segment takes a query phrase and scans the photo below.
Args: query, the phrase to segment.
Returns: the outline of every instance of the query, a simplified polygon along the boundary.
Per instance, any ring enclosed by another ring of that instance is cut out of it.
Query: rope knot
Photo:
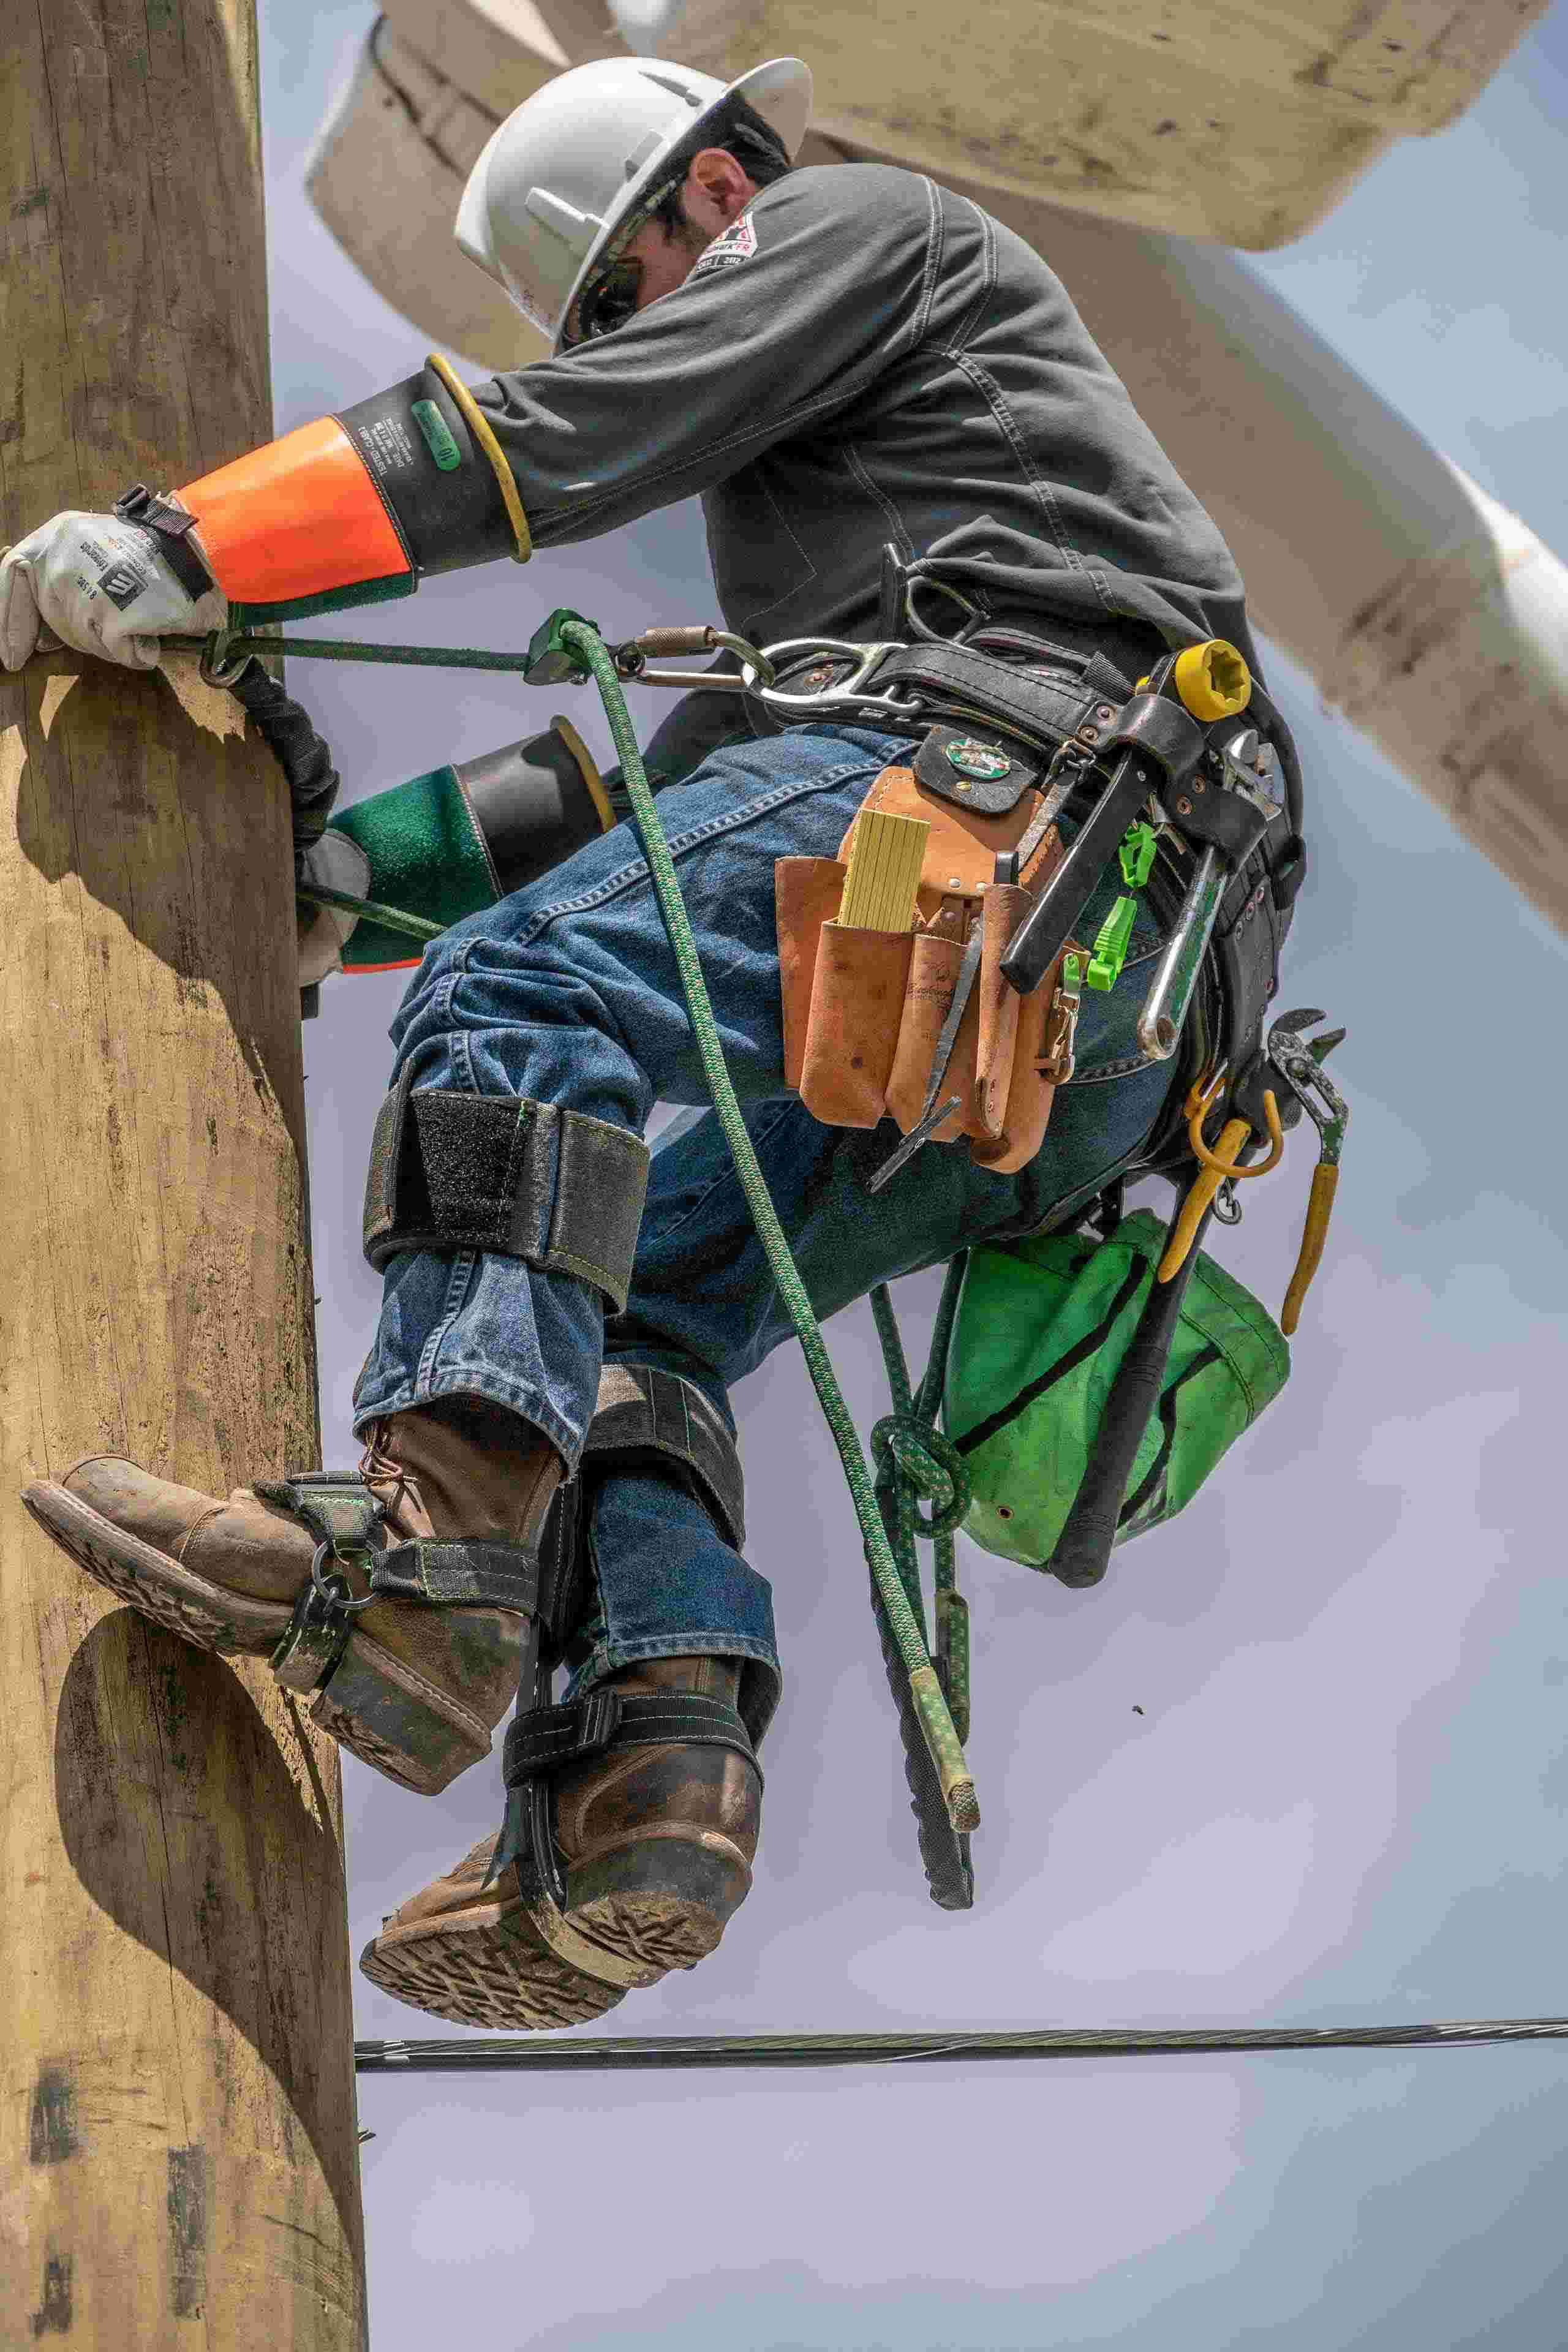
[[[972,1503],[972,1480],[964,1459],[952,1441],[917,1417],[912,1411],[901,1411],[884,1417],[874,1425],[870,1434],[871,1450],[880,1476],[901,1482],[915,1496],[934,1505],[929,1518],[914,1512],[916,1532],[929,1540],[952,1534],[960,1527]]]

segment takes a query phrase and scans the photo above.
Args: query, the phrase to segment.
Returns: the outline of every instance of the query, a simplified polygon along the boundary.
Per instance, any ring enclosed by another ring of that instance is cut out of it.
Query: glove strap
[[[195,603],[212,591],[216,583],[195,547],[187,539],[196,519],[181,507],[151,492],[145,484],[137,483],[116,499],[112,510],[116,518],[154,533],[162,559]]]

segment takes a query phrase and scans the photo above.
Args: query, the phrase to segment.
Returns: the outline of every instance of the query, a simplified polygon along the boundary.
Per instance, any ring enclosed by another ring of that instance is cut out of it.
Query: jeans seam
[[[532,1383],[513,1382],[498,1376],[492,1364],[443,1366],[438,1375],[426,1360],[431,1348],[427,1343],[413,1384],[415,1392],[403,1403],[354,1404],[353,1416],[356,1436],[360,1427],[385,1415],[419,1407],[440,1396],[479,1393],[514,1412],[541,1432],[564,1458],[567,1476],[573,1475],[585,1432],[574,1432],[547,1394]],[[438,1328],[449,1328],[449,1318]]]
[[[679,1656],[691,1654],[679,1644],[707,1642],[722,1643],[724,1654],[749,1658],[782,1673],[776,1650],[760,1638],[724,1628],[697,1628],[676,1635],[650,1636],[618,1640],[609,1637],[595,1642],[587,1661],[573,1670],[573,1681],[591,1680],[605,1672],[618,1671],[620,1665],[640,1659]]]

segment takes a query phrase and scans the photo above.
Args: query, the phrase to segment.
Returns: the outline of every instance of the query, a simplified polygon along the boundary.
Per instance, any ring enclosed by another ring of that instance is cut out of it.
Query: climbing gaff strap
[[[342,1658],[354,1617],[380,1598],[438,1606],[489,1604],[535,1616],[539,1601],[539,1562],[530,1546],[484,1538],[409,1538],[388,1545],[384,1532],[386,1511],[355,1474],[316,1471],[255,1482],[256,1494],[296,1516],[318,1540],[309,1580],[302,1588],[287,1627],[268,1659],[274,1674],[284,1685],[301,1694],[317,1690],[330,1678]],[[342,1569],[352,1563],[368,1574],[368,1591],[356,1599]]]
[[[523,1650],[517,1716],[504,1751],[507,1801],[502,1828],[482,1885],[488,1885],[515,1865],[522,1897],[540,1933],[560,1956],[604,1980],[626,1985],[645,1980],[642,1973],[611,1974],[617,1963],[577,1937],[565,1916],[566,1891],[553,1830],[549,1783],[555,1774],[587,1757],[660,1737],[730,1746],[762,1771],[739,1709],[696,1694],[660,1694],[656,1706],[645,1696],[600,1688],[560,1706],[550,1705],[551,1675],[582,1622],[588,1604],[584,1528],[598,1478],[649,1463],[698,1496],[723,1537],[739,1549],[743,1542],[743,1480],[738,1450],[718,1411],[695,1384],[662,1368],[612,1362],[605,1365],[577,1474],[556,1489],[540,1544],[538,1651]]]
[[[596,1486],[604,1476],[647,1465],[681,1486],[702,1504],[722,1538],[739,1552],[744,1546],[744,1483],[739,1451],[718,1410],[694,1383],[663,1368],[611,1361],[601,1371],[595,1409],[585,1435],[576,1475],[558,1486],[540,1539],[540,1644],[537,1661],[523,1658],[518,1704],[521,1712],[549,1702],[549,1678],[588,1612],[584,1527]]]
[[[609,1122],[527,1097],[477,1096],[457,1089],[414,1087],[412,1063],[383,1101],[373,1136],[363,1208],[363,1255],[378,1272],[400,1251],[426,1249],[450,1254],[472,1248],[518,1257],[544,1270],[570,1274],[598,1287],[618,1313],[626,1305],[651,1156],[642,1140]]]
[[[744,1758],[763,1779],[753,1745],[737,1711],[725,1701],[689,1693],[636,1694],[603,1685],[570,1705],[519,1711],[503,1743],[503,1780],[508,1797],[502,1830],[485,1883],[512,1867],[526,1914],[550,1949],[571,1967],[600,1982],[625,1989],[647,1984],[664,1972],[661,1968],[616,1953],[577,1931],[566,1915],[567,1889],[552,1824],[551,1782],[563,1771],[614,1749],[669,1745],[722,1747]]]
[[[662,1368],[612,1361],[602,1369],[595,1410],[584,1439],[579,1475],[586,1479],[604,1470],[624,1470],[646,1459],[666,1471],[675,1464],[688,1475],[726,1540],[740,1551],[745,1541],[743,1479],[740,1454],[717,1408],[693,1382]]]

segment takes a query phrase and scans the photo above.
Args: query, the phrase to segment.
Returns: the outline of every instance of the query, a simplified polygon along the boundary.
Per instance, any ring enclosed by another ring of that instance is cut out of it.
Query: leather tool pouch
[[[984,808],[959,801],[957,784],[923,782],[916,766],[884,769],[832,858],[787,858],[774,862],[785,1078],[816,1118],[830,1126],[871,1128],[890,1114],[906,1135],[919,1121],[968,941],[979,926],[982,953],[938,1099],[957,1093],[960,1104],[933,1135],[936,1141],[969,1140],[972,1160],[1005,1174],[1027,1163],[1044,1140],[1056,1085],[1071,1074],[1058,993],[1061,958],[1037,990],[1022,998],[1005,982],[999,967],[1006,944],[1064,853],[1054,824],[1046,831],[1017,886],[994,882],[996,856],[1016,848],[1042,803],[1027,771],[1010,804],[992,787]],[[843,926],[837,921],[855,823],[869,809],[929,822],[913,932],[893,933]]]

